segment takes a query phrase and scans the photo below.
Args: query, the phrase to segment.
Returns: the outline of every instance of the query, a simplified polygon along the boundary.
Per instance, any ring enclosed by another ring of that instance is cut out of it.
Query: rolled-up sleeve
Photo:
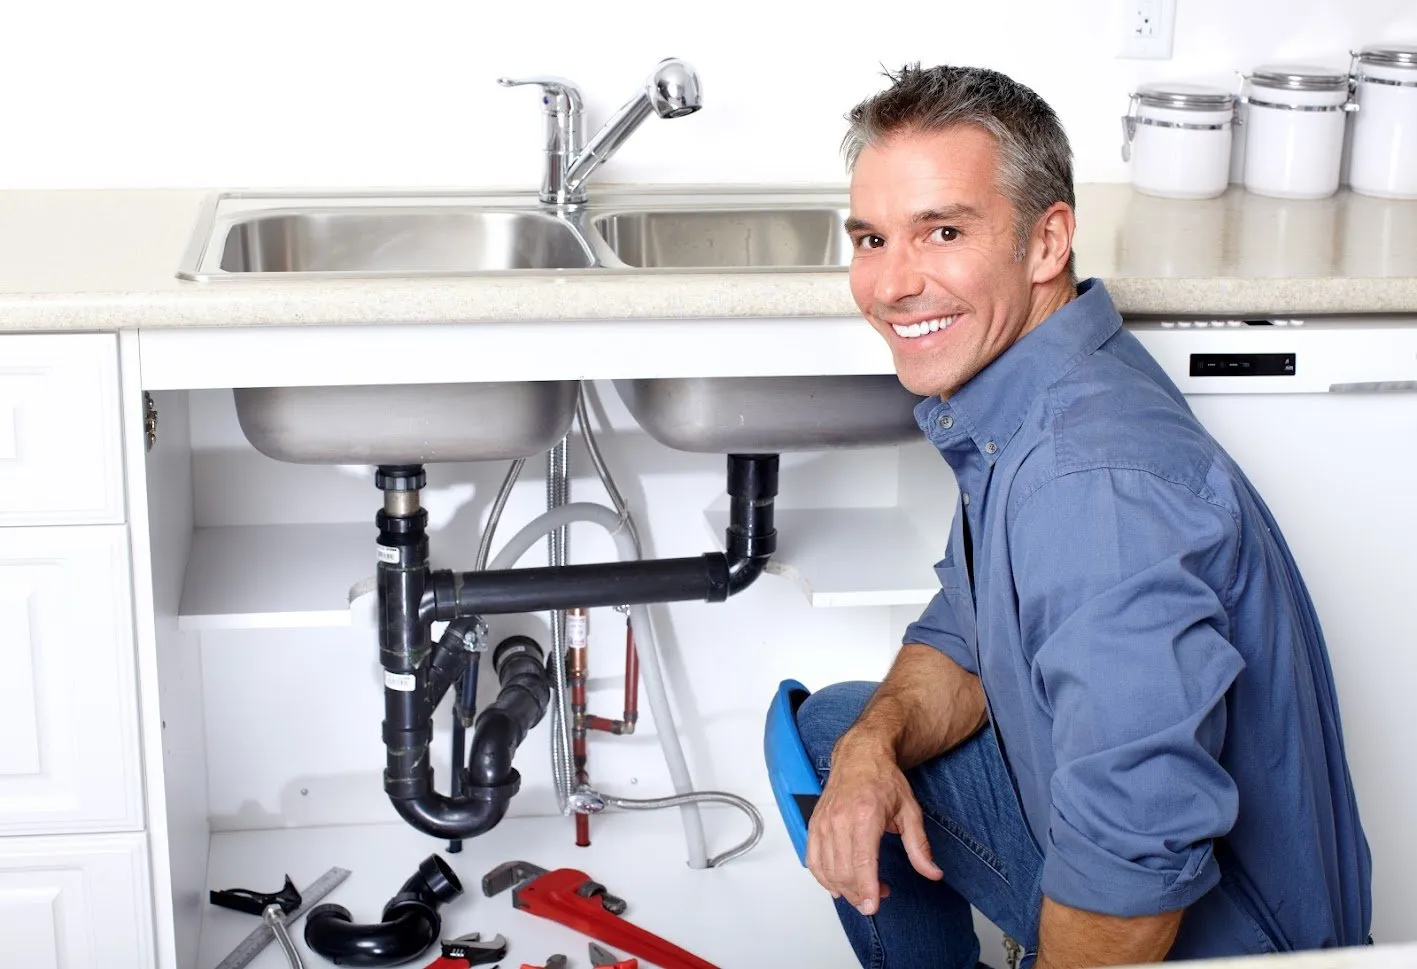
[[[978,675],[977,663],[972,649],[961,635],[954,610],[946,591],[942,589],[934,595],[918,619],[908,625],[902,639],[902,645],[916,643],[936,648],[968,672]]]
[[[1011,523],[1011,546],[1022,636],[1035,696],[1050,714],[1056,768],[1049,790],[1049,823],[1041,890],[1046,896],[1071,907],[1118,916],[1147,915],[1184,908],[1214,887],[1220,874],[1211,842],[1231,830],[1238,811],[1237,787],[1218,761],[1226,733],[1226,693],[1245,663],[1230,642],[1225,602],[1233,577],[1237,531],[1229,512],[1187,488],[1142,470],[1099,469],[1061,475],[1027,498]]]

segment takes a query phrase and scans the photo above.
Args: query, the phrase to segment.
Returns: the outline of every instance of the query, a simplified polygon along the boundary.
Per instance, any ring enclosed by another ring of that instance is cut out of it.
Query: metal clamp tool
[[[278,940],[292,969],[304,969],[303,962],[288,933],[288,924],[298,919],[349,876],[350,870],[335,867],[330,869],[301,895],[287,874],[283,888],[278,893],[264,894],[242,889],[213,890],[209,895],[211,904],[261,916],[264,924],[251,932],[232,952],[217,965],[216,969],[241,969],[254,959],[273,939]]]

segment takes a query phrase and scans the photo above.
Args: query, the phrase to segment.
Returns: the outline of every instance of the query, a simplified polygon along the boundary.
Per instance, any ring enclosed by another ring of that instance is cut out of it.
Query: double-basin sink
[[[841,195],[806,190],[638,192],[603,190],[573,209],[543,206],[534,193],[327,195],[215,195],[199,221],[178,276],[212,285],[237,285],[239,280],[558,276],[620,274],[657,275],[669,286],[677,273],[844,272],[852,253]],[[393,464],[513,459],[541,454],[565,436],[575,416],[577,380],[238,388],[234,395],[241,428],[252,445],[272,458],[300,463]],[[912,411],[918,400],[891,375],[861,375],[618,379],[613,383],[631,415],[652,438],[671,448],[702,453],[811,451],[896,444],[917,434]]]

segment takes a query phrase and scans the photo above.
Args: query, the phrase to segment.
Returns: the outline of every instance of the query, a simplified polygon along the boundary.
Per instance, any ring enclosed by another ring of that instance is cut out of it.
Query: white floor
[[[488,899],[481,894],[481,876],[504,860],[525,860],[549,869],[564,866],[583,870],[630,904],[625,917],[720,967],[812,966],[816,969],[853,969],[857,966],[826,895],[796,860],[778,816],[765,813],[766,834],[757,849],[715,870],[689,870],[678,810],[609,814],[591,818],[591,847],[576,848],[570,818],[509,819],[453,856],[445,846],[403,824],[293,829],[215,834],[210,845],[209,887],[275,891],[288,871],[299,888],[308,885],[333,865],[350,869],[352,875],[326,899],[348,907],[357,922],[377,922],[382,907],[427,855],[436,851],[446,859],[462,881],[464,893],[442,909],[444,939],[473,931],[507,936],[511,949],[501,965],[513,969],[524,962],[540,966],[555,952],[569,957],[569,969],[588,968],[587,939],[572,930],[513,909],[508,892]],[[199,969],[211,969],[259,923],[257,918],[207,905],[201,940]],[[702,811],[712,853],[723,851],[747,834],[747,820],[736,811],[715,808]],[[254,969],[283,969],[288,965],[274,943],[250,964]],[[296,940],[310,968],[330,964],[304,948],[302,920],[296,924]],[[425,966],[440,953],[432,948],[409,966]]]

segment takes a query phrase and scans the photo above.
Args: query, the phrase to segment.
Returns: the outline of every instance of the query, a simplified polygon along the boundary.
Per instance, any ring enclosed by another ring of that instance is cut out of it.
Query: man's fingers
[[[906,854],[915,870],[923,876],[932,880],[939,880],[943,878],[943,871],[934,863],[929,843],[923,824],[923,815],[918,805],[909,801],[902,809],[896,820]]]

